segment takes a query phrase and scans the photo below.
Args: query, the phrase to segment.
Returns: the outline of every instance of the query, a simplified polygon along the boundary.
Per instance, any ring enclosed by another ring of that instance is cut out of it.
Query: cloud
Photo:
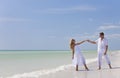
[[[42,13],[53,14],[61,14],[64,13],[62,14],[66,13],[77,12],[89,11],[93,11],[97,9],[96,8],[91,6],[73,6],[75,7],[65,8],[50,8],[42,10],[38,10],[34,12],[38,13]]]
[[[94,34],[90,34],[86,32],[86,33],[81,34],[77,34],[66,37],[63,37],[68,40],[74,38],[72,39],[81,40],[91,39],[95,40],[99,37],[98,36],[95,32]]]
[[[113,39],[120,39],[120,34],[110,34],[105,36],[108,38]]]
[[[83,40],[90,39],[95,40],[99,38],[99,32],[96,32],[92,34],[86,33],[84,33],[80,35],[81,34],[76,34],[73,36],[66,37],[64,38],[69,39],[73,38],[77,40]],[[106,38],[114,40],[115,39],[120,40],[120,34],[118,33],[114,33],[112,34],[105,34],[105,36]]]
[[[105,30],[116,29],[120,29],[120,25],[103,25],[105,26],[101,26],[97,29],[100,30]]]
[[[29,19],[19,18],[11,18],[7,17],[7,19],[5,16],[4,18],[0,18],[0,23],[2,23],[6,22],[4,23],[9,22],[31,22],[33,20]]]

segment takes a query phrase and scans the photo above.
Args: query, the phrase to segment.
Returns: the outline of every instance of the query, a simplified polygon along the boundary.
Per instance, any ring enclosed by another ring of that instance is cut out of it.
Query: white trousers
[[[110,60],[107,54],[105,55],[104,56],[104,52],[98,52],[98,66],[101,66],[102,64],[102,57],[103,55],[106,60],[107,64],[110,64]]]

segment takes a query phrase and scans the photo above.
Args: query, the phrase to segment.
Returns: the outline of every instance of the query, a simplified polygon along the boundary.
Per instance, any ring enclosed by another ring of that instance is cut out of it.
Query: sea
[[[69,51],[64,50],[60,51],[62,50],[9,50],[5,51],[0,51],[0,78],[41,78],[41,76],[45,75],[49,75],[54,73],[55,74],[57,72],[66,70],[72,67],[72,52],[68,50]],[[86,60],[87,65],[88,64],[93,62],[97,60],[97,52],[94,50],[90,50],[86,51],[82,51],[83,54]]]

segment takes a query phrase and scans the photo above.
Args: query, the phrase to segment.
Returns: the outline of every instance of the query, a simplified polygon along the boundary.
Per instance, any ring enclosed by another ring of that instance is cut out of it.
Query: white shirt
[[[101,38],[100,38],[96,40],[96,42],[98,46],[98,51],[105,51],[107,44],[108,46],[108,41],[105,37],[102,41]]]

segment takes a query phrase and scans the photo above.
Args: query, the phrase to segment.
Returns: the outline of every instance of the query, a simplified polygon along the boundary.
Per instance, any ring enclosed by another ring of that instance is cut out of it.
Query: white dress
[[[74,66],[79,65],[80,66],[86,64],[85,59],[81,52],[80,46],[78,45],[76,45],[74,49],[75,51],[74,55],[74,59],[72,61]]]

